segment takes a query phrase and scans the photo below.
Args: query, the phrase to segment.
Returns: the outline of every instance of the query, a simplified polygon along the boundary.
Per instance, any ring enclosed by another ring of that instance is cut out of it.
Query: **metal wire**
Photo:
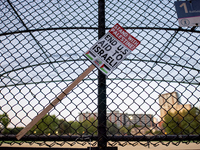
[[[98,1],[58,1],[0,0],[0,106],[0,145],[8,144],[13,145],[17,144],[21,145],[25,143],[43,145],[51,147],[58,145],[62,146],[67,143],[72,146],[76,144],[84,145],[88,142],[92,147],[97,146],[97,142],[102,141],[113,147],[117,145],[121,146],[132,145],[154,146],[174,144],[179,146],[180,142],[187,144],[194,142],[199,144],[200,138],[200,104],[199,100],[200,90],[200,30],[199,26],[191,27],[179,27],[175,8],[174,1],[142,0],[103,1],[106,9],[99,11]],[[48,105],[83,72],[92,64],[82,55],[99,39],[99,19],[105,11],[105,17],[100,18],[105,21],[104,33],[118,23],[142,43],[105,79],[104,85],[105,89],[99,90],[102,81],[97,69],[93,71],[79,84],[57,105],[36,124],[20,141],[16,141],[16,135],[36,116]],[[107,119],[102,120],[102,116]]]

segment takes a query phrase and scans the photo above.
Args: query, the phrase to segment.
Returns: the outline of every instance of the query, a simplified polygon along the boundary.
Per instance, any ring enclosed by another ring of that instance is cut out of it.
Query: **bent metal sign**
[[[112,28],[110,29],[108,33],[107,33],[101,38],[84,54],[100,71],[106,75],[109,75],[131,52],[132,51],[140,44],[140,41],[139,41],[118,24],[117,24]]]

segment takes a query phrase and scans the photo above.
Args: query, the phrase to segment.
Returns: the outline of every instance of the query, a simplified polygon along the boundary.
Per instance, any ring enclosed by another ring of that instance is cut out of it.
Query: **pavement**
[[[135,146],[133,146],[129,144],[125,145],[124,147],[117,144],[114,146],[118,146],[118,150],[150,150],[200,150],[200,144],[192,143],[187,144],[183,143],[178,144],[180,145],[175,145],[171,143],[168,146],[162,145],[160,142],[159,145],[155,147],[151,144],[150,144],[149,148],[148,146],[146,147],[140,144],[138,144]],[[21,145],[15,144],[14,144],[11,146],[7,144],[2,144],[0,147],[31,147],[35,147],[46,148],[48,147],[44,145],[40,146],[37,144],[31,144],[25,143]],[[77,144],[70,146],[69,144],[65,144],[61,146],[60,146],[56,144],[51,148],[86,148],[91,146],[88,144],[84,145],[84,146]],[[177,143],[178,142],[174,143],[177,144]],[[168,143],[163,143],[166,144]]]

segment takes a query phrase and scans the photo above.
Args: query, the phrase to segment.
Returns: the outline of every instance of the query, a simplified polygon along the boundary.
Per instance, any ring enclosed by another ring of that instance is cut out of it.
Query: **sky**
[[[11,5],[4,0],[0,4],[0,80],[0,99],[1,113],[7,112],[11,120],[10,127],[19,126],[25,126],[66,88],[74,80],[91,64],[83,55],[98,39],[98,32],[96,29],[98,25],[98,6],[96,1],[50,1],[11,1]],[[179,27],[173,1],[163,0],[133,0],[129,1],[106,1],[105,13],[105,22],[107,30],[117,23],[125,28],[132,27],[135,29],[126,29],[130,34],[138,39],[141,43],[122,63],[122,64],[107,77],[107,110],[118,110],[125,113],[144,113],[153,114],[156,118],[160,118],[158,95],[175,91],[180,95],[180,100],[182,104],[190,104],[199,107],[200,89],[200,69],[200,35],[196,32],[189,32],[170,30],[166,29],[176,29]],[[98,72],[96,68],[75,88],[55,108],[51,110],[50,114],[55,114],[59,119],[74,120],[78,120],[78,114],[81,112],[97,112],[97,104],[98,82],[97,80]],[[8,33],[27,30],[35,30],[31,32],[16,33],[4,35],[4,33]],[[83,29],[59,29],[57,28],[79,27]],[[44,30],[37,31],[37,29],[50,29]],[[195,30],[199,31],[199,27]]]

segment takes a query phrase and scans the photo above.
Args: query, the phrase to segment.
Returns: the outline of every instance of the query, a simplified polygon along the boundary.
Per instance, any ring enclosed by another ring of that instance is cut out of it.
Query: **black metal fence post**
[[[98,145],[99,149],[106,149],[107,142],[106,139],[106,77],[104,74],[99,71],[98,74],[98,140]],[[103,0],[99,0],[98,3],[98,38],[101,38],[105,33],[105,1]]]

